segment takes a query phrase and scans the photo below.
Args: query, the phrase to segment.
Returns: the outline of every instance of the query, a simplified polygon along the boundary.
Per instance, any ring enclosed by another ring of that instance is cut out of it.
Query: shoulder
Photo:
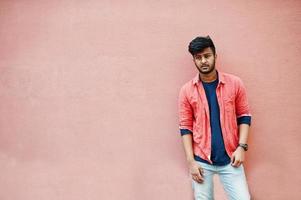
[[[241,78],[233,74],[232,74],[221,72],[222,75],[226,81],[241,81]]]
[[[194,79],[194,78],[186,82],[181,86],[180,91],[180,95],[183,96],[183,95],[187,97],[188,96],[190,96],[193,92],[195,88]]]
[[[221,72],[219,72],[223,78],[224,82],[234,84],[232,85],[241,86],[243,85],[243,82],[241,78],[235,75],[227,73]]]
[[[197,78],[197,76],[195,76],[195,77],[186,82],[182,85],[181,90],[192,90],[190,89],[194,88],[195,83]]]

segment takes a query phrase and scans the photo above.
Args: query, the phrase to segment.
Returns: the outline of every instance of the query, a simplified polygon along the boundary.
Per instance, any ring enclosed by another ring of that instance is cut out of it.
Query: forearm
[[[232,166],[237,167],[238,167],[244,162],[245,158],[245,150],[242,146],[242,148],[237,148],[234,152],[231,157],[231,160]],[[243,123],[239,125],[239,143],[246,144],[247,144],[248,137],[249,131],[249,124],[245,124]]]
[[[182,140],[185,152],[186,158],[187,161],[189,162],[194,161],[193,147],[192,142],[192,134],[186,134],[182,136]]]
[[[250,126],[247,124],[240,124],[239,127],[239,143],[247,144],[248,137],[249,131]]]

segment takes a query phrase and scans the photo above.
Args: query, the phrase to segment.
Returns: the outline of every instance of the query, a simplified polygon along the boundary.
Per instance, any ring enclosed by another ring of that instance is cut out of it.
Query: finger
[[[203,182],[203,178],[199,176],[195,176],[194,179],[196,182],[201,183]]]
[[[199,182],[203,182],[204,181],[204,177],[199,174],[197,177],[199,181]]]
[[[199,181],[196,175],[193,175],[192,178],[194,181],[199,182]]]
[[[235,160],[234,164],[233,165],[234,167],[238,167],[240,164],[240,160]]]
[[[231,164],[233,164],[235,160],[235,158],[232,154],[231,159]]]
[[[198,172],[194,174],[193,175],[194,180],[198,182],[198,183],[202,183],[204,179],[203,178],[199,172]]]
[[[204,171],[202,167],[199,167],[199,171],[201,176],[203,177],[204,175]]]
[[[204,180],[204,172],[202,168],[200,166],[199,171],[199,172],[198,176],[199,180],[203,182]]]

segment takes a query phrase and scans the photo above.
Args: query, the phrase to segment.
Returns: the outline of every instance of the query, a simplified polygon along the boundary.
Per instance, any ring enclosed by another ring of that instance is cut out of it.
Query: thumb
[[[235,157],[232,153],[231,159],[231,163],[234,163],[235,159]]]
[[[202,177],[204,172],[202,167],[200,165],[198,169],[199,169],[199,173]]]

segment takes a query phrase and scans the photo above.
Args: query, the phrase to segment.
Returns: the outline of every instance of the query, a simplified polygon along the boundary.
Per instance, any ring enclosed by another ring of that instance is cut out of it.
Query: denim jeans
[[[198,164],[203,168],[204,174],[204,182],[198,183],[192,179],[192,186],[194,193],[195,200],[214,200],[213,189],[213,175],[218,174],[224,189],[227,195],[229,200],[250,200],[250,196],[246,179],[243,164],[238,167],[234,167],[230,164],[223,166],[217,166],[211,165],[197,161]]]

